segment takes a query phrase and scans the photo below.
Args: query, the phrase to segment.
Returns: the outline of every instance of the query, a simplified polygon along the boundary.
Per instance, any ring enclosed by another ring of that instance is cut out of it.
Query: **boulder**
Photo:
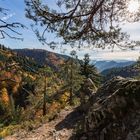
[[[127,79],[120,77],[115,77],[109,81],[104,84],[89,100],[87,106],[88,108],[84,118],[79,124],[76,132],[76,136],[75,139],[78,140],[83,139],[83,138],[87,140],[140,140],[140,81],[138,80],[131,79]]]

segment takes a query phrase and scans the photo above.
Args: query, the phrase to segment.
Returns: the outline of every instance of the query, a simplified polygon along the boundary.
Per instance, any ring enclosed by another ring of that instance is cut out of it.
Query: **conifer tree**
[[[83,61],[80,62],[81,68],[81,74],[85,76],[87,80],[89,78],[94,82],[95,86],[97,86],[98,87],[100,83],[101,79],[101,77],[99,73],[98,72],[97,68],[94,66],[96,65],[90,64],[90,61],[89,54],[85,54],[84,57]]]
[[[77,59],[76,52],[74,51],[71,52],[71,57],[66,60],[62,66],[60,72],[61,77],[64,82],[64,84],[63,88],[65,88],[70,94],[70,104],[73,104],[73,97],[76,92],[81,88],[81,84],[83,83],[84,78],[85,77],[80,74],[80,69]]]
[[[137,68],[139,73],[140,73],[140,56],[137,61]],[[138,74],[139,75],[135,78],[140,79],[140,74]]]
[[[97,48],[105,48],[109,45],[112,49],[116,46],[123,48],[134,47],[137,43],[130,41],[129,37],[126,33],[121,30],[121,23],[125,21],[129,22],[140,21],[139,14],[139,10],[136,14],[132,14],[127,8],[130,0],[57,0],[56,2],[57,6],[52,7],[43,1],[39,0],[25,0],[26,6],[26,17],[32,20],[33,22],[32,26],[38,26],[42,27],[43,31],[39,28],[35,28],[35,33],[39,40],[42,42],[46,41],[46,32],[52,33],[52,32],[56,33],[57,37],[61,37],[62,43],[73,43],[78,48],[84,46],[91,47],[96,45]],[[53,40],[50,44],[56,44]]]
[[[41,72],[43,77],[42,77],[44,80],[43,79],[44,83],[43,96],[43,116],[46,115],[47,110],[46,106],[47,98],[47,85],[48,87],[47,77],[52,75],[52,72],[50,68],[48,67],[46,68],[40,69],[40,73]]]
[[[85,55],[82,61],[80,61],[80,67],[81,75],[85,76],[85,79],[83,84],[80,90],[81,90],[80,98],[81,100],[81,104],[84,108],[84,103],[90,98],[93,92],[96,92],[100,84],[101,78],[101,77],[98,72],[95,66],[91,64],[90,65],[90,61],[89,54],[85,54]]]

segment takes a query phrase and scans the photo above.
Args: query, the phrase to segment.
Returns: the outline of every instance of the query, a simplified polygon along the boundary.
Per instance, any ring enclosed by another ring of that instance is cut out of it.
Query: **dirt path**
[[[37,129],[27,133],[28,132],[21,132],[12,136],[7,137],[3,140],[67,140],[71,137],[73,128],[75,123],[76,123],[79,118],[79,114],[71,109],[65,109],[63,110],[62,110],[56,119],[48,123],[44,124],[40,127]]]

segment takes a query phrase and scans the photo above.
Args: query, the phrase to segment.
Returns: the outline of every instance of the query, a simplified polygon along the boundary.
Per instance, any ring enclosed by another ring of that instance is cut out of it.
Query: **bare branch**
[[[18,22],[9,23],[1,19],[0,20],[0,35],[1,35],[0,39],[3,39],[7,36],[12,39],[24,40],[23,39],[23,38],[17,36],[21,36],[22,34],[16,30],[19,28],[24,28],[22,29],[27,28],[26,26]],[[8,10],[0,7],[0,13],[4,14],[5,15],[8,13],[2,12],[6,10],[6,11]],[[10,33],[15,34],[14,36],[9,34],[12,34]]]

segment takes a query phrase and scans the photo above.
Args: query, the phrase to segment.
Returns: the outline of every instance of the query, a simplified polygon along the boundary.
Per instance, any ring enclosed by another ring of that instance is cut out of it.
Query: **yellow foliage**
[[[29,75],[29,79],[30,78],[33,80],[37,79],[31,75]]]
[[[6,83],[5,81],[2,81],[0,85],[0,89],[5,88],[7,84]]]
[[[7,104],[9,103],[9,99],[7,91],[6,87],[5,89],[4,87],[1,91],[2,95],[1,93],[1,98],[4,103]]]
[[[13,55],[11,53],[7,53],[7,56],[10,57]]]
[[[27,73],[23,73],[23,76],[26,77],[29,75]]]
[[[4,138],[5,137],[9,135],[12,135],[14,131],[18,128],[19,128],[19,125],[10,125],[1,129],[0,130],[0,137]]]
[[[66,103],[69,99],[70,95],[70,93],[66,92],[61,96],[60,100],[62,103]]]

